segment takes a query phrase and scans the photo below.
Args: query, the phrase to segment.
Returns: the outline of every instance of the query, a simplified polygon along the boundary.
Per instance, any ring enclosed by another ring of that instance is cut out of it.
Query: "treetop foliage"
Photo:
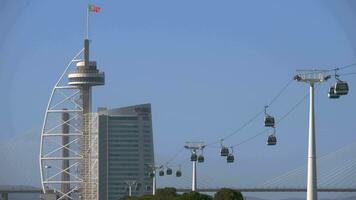
[[[239,191],[233,190],[234,189],[224,188],[220,189],[217,193],[215,193],[214,197],[196,192],[190,192],[182,194],[177,194],[177,192],[175,188],[166,188],[162,189],[158,189],[156,195],[154,196],[150,195],[146,195],[139,197],[124,197],[119,200],[242,200],[244,199],[242,195]]]

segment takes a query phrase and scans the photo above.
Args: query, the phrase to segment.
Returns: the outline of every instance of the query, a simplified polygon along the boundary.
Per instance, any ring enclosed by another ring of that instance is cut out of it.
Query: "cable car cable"
[[[221,139],[216,140],[216,141],[209,143],[205,146],[208,146],[213,145],[218,143],[222,140],[225,140],[229,138],[238,133],[251,123],[256,120],[259,116],[265,112],[265,110],[262,110],[259,112],[251,118],[241,126],[234,131],[228,135],[227,135]],[[284,86],[277,94],[278,95],[275,95],[267,106],[271,106],[286,90],[291,84],[295,80],[291,79]]]
[[[339,76],[343,76],[356,75],[356,72],[350,72],[352,73],[347,73],[339,74]]]
[[[300,105],[304,102],[309,95],[309,93],[307,93],[303,98],[298,101],[292,108],[277,121],[276,124],[278,124],[282,121],[290,114]],[[257,137],[269,131],[269,129],[266,129],[264,130],[249,138],[248,138],[245,140],[237,144],[233,145],[233,147],[236,147],[248,142]]]

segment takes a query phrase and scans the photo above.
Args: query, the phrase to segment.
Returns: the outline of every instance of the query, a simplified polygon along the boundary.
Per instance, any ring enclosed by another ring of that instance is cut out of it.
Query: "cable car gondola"
[[[273,134],[269,136],[268,135],[267,144],[267,145],[271,146],[276,145],[277,141],[277,139],[275,135]]]
[[[203,155],[199,155],[198,157],[198,161],[199,163],[203,163],[204,161],[205,160]]]
[[[335,87],[333,86],[331,86],[328,93],[328,97],[331,99],[336,99],[340,97],[340,95],[336,94],[335,91]]]
[[[234,161],[234,156],[231,152],[227,157],[227,163],[233,163]]]
[[[267,115],[267,110],[268,106],[265,106],[265,114],[264,123],[265,127],[274,127],[275,125],[275,121],[274,117],[273,117],[268,114]]]
[[[272,146],[277,144],[277,140],[275,128],[274,129],[273,134],[269,135],[267,139],[267,145]]]
[[[340,95],[347,95],[349,90],[349,88],[347,82],[343,81],[342,81],[338,79],[339,80],[335,83],[334,90],[335,94]]]
[[[179,164],[179,167],[177,171],[176,172],[176,177],[181,177],[182,175],[181,167]]]
[[[172,169],[171,168],[167,168],[166,173],[168,175],[172,175]]]
[[[220,155],[223,157],[225,157],[229,155],[229,149],[223,145],[223,139],[221,139],[220,142],[220,147],[221,145],[220,150]]]
[[[164,176],[164,171],[162,170],[159,171],[159,176]]]
[[[197,155],[194,153],[192,153],[191,158],[192,163],[193,162],[197,161]]]
[[[222,146],[220,150],[220,155],[223,157],[225,157],[229,155],[229,149],[226,147]]]
[[[150,172],[149,175],[152,179],[155,175],[155,173],[154,172]]]
[[[228,155],[226,159],[227,161],[227,163],[233,163],[234,162],[233,147],[229,147],[231,148],[231,151]]]

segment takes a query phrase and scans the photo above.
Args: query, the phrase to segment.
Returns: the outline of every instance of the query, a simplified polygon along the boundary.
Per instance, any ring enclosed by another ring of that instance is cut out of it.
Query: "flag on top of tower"
[[[88,6],[88,10],[91,12],[99,13],[101,9],[101,8],[93,4],[89,4]]]

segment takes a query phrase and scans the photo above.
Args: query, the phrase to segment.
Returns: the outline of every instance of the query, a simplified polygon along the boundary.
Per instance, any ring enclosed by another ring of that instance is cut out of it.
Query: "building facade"
[[[154,152],[152,126],[151,104],[143,104],[109,110],[105,108],[98,108],[99,132],[99,200],[117,200],[121,197],[128,196],[129,183],[136,182],[132,186],[132,195],[135,196],[152,193],[152,179],[148,174],[148,170],[146,165],[154,163]]]

